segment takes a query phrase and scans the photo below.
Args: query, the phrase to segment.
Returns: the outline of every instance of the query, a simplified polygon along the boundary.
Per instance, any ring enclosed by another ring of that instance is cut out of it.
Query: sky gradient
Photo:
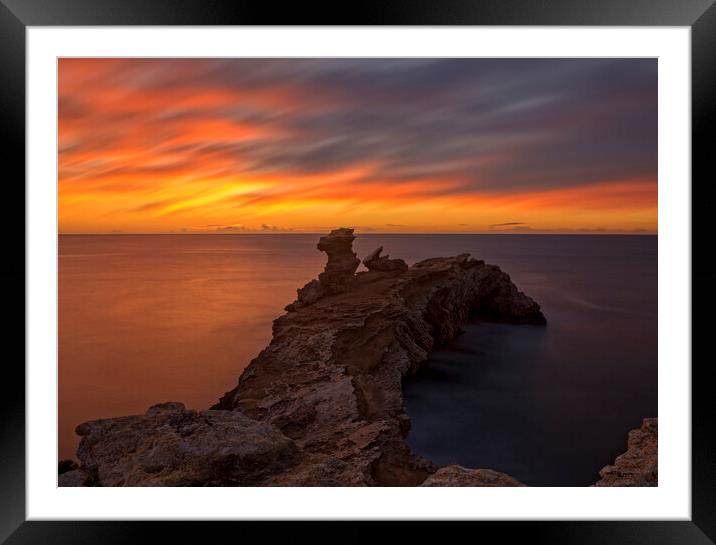
[[[342,225],[366,232],[494,232],[523,233],[657,232],[657,63],[656,59],[59,59],[59,229],[61,233],[155,233],[322,232]]]

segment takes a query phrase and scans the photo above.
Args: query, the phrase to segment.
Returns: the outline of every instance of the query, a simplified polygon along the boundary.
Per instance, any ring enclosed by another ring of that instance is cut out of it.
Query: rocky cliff
[[[60,475],[60,484],[131,485],[333,485],[520,486],[512,477],[488,470],[475,470],[454,466],[441,468],[411,452],[404,441],[411,425],[403,404],[402,379],[421,365],[430,351],[455,337],[469,318],[480,316],[511,323],[545,324],[539,305],[518,290],[504,271],[467,255],[424,260],[410,267],[402,260],[382,256],[380,247],[363,259],[367,270],[356,273],[360,261],[352,249],[353,229],[338,229],[319,239],[318,248],[329,256],[324,272],[298,291],[297,300],[286,307],[287,313],[274,321],[272,342],[246,367],[236,387],[228,392],[209,411],[188,411],[178,402],[153,406],[145,415],[96,421],[79,425],[77,431],[82,438],[78,452],[81,466]]]
[[[600,470],[600,480],[594,485],[600,487],[627,486],[658,486],[658,418],[647,418],[643,420],[642,426],[629,432],[626,452],[617,457],[613,465],[609,465]]]
[[[403,406],[402,377],[416,370],[432,349],[454,338],[471,315],[484,315],[507,322],[544,324],[545,320],[538,305],[514,286],[506,272],[465,255],[425,260],[407,268],[403,261],[379,257],[380,248],[366,258],[367,271],[354,274],[359,262],[351,250],[353,230],[339,229],[322,238],[317,247],[328,254],[327,271],[298,291],[298,300],[287,307],[289,312],[274,322],[272,341],[244,371],[237,387],[224,395],[214,409],[238,410],[250,417],[276,426],[305,452],[333,457],[342,482],[369,485],[418,485],[437,468],[412,454],[404,442],[410,423]]]

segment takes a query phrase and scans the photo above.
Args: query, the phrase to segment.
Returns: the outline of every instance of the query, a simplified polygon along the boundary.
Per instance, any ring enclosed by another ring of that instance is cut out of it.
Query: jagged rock
[[[325,289],[319,280],[315,279],[308,282],[304,287],[297,290],[297,300],[289,305],[285,306],[285,310],[292,310],[299,305],[308,305],[313,303],[326,294],[326,290]]]
[[[341,292],[346,285],[352,280],[355,272],[360,263],[360,261],[352,249],[352,243],[355,238],[353,229],[345,228],[340,228],[332,231],[327,235],[320,238],[317,247],[320,251],[326,252],[328,256],[328,260],[324,270],[318,277],[319,281],[330,290],[330,288],[335,285]]]
[[[487,469],[470,469],[457,465],[450,465],[440,469],[424,481],[420,486],[435,487],[453,486],[470,487],[522,487],[526,485],[518,481],[512,477],[503,473]]]
[[[273,340],[244,371],[236,388],[223,396],[214,409],[238,410],[250,417],[276,426],[305,452],[335,457],[352,468],[352,484],[375,485],[418,485],[439,468],[411,453],[404,441],[409,429],[409,420],[403,405],[402,378],[415,370],[427,357],[429,351],[455,337],[473,313],[508,322],[544,324],[545,320],[537,304],[519,291],[500,268],[465,256],[424,260],[399,274],[387,275],[369,271],[356,274],[343,291],[319,297],[309,305],[296,305],[273,323]],[[314,476],[332,485],[337,478],[324,466],[324,471]],[[353,255],[352,250],[343,245],[343,255]]]
[[[297,301],[287,306],[285,310],[292,310],[300,305],[309,305],[325,295],[339,293],[346,290],[355,279],[355,272],[360,263],[359,259],[352,249],[352,243],[355,238],[353,229],[345,228],[340,228],[332,231],[327,235],[320,238],[317,247],[320,251],[327,252],[328,260],[323,272],[319,274],[318,278],[307,283],[304,287],[297,290]]]
[[[152,407],[143,415],[91,421],[78,426],[76,432],[82,437],[78,450],[82,473],[90,476],[99,486],[219,486],[264,484],[267,479],[298,464],[302,457],[296,445],[270,424],[254,421],[237,411],[202,411],[186,410],[182,403],[165,403]],[[76,470],[60,476],[60,486],[77,486],[82,477]]]
[[[658,486],[658,418],[644,418],[641,428],[629,431],[627,451],[616,458],[614,465],[606,466],[599,472],[601,479],[594,485],[598,487],[617,486],[642,487]]]
[[[384,247],[380,246],[363,259],[363,263],[368,270],[386,272],[401,271],[407,271],[408,266],[403,259],[390,259],[388,255],[380,256],[380,255]]]

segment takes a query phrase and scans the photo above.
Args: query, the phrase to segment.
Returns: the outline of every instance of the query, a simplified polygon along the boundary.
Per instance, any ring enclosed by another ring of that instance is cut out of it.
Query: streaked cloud
[[[59,63],[59,146],[60,230],[67,232],[146,232],[191,229],[190,225],[240,226],[250,231],[322,230],[345,222],[377,230],[454,231],[489,231],[520,216],[520,225],[540,225],[547,229],[657,230],[657,63],[655,59],[61,59]]]

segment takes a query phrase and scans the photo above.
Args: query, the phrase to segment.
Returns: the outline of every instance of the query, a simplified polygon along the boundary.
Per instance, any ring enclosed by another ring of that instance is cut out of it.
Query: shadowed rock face
[[[594,485],[599,487],[626,486],[658,486],[658,418],[645,418],[640,429],[630,430],[628,438],[628,448],[626,452],[616,458],[614,465],[609,465],[600,470],[600,480]]]
[[[380,246],[363,259],[363,263],[368,270],[383,271],[404,271],[408,269],[408,266],[403,259],[390,259],[388,255],[384,256],[380,255],[384,247]]]
[[[337,229],[321,239],[317,247],[329,255],[325,271],[299,291],[297,301],[287,307],[288,312],[274,321],[272,342],[245,368],[236,387],[224,395],[210,411],[188,411],[179,402],[153,406],[145,415],[94,421],[77,426],[82,439],[77,453],[82,466],[59,475],[61,486],[219,485],[340,486],[393,485],[460,486],[523,486],[512,477],[487,469],[470,469],[459,466],[440,467],[413,454],[404,441],[411,424],[403,406],[402,378],[417,369],[431,350],[454,338],[471,316],[483,316],[510,323],[545,324],[539,305],[518,290],[504,271],[466,255],[429,259],[408,267],[381,255],[380,247],[365,259],[368,271],[355,274],[359,262],[352,250],[353,230]],[[647,419],[641,429],[630,433],[629,450],[602,471],[599,486],[647,486],[656,484],[656,419]]]
[[[326,287],[329,292],[333,291],[338,292],[343,291],[349,287],[360,261],[352,249],[352,243],[355,238],[353,234],[353,229],[341,228],[332,231],[326,236],[320,238],[316,248],[328,254],[328,261],[323,272],[317,277],[322,285]]]

